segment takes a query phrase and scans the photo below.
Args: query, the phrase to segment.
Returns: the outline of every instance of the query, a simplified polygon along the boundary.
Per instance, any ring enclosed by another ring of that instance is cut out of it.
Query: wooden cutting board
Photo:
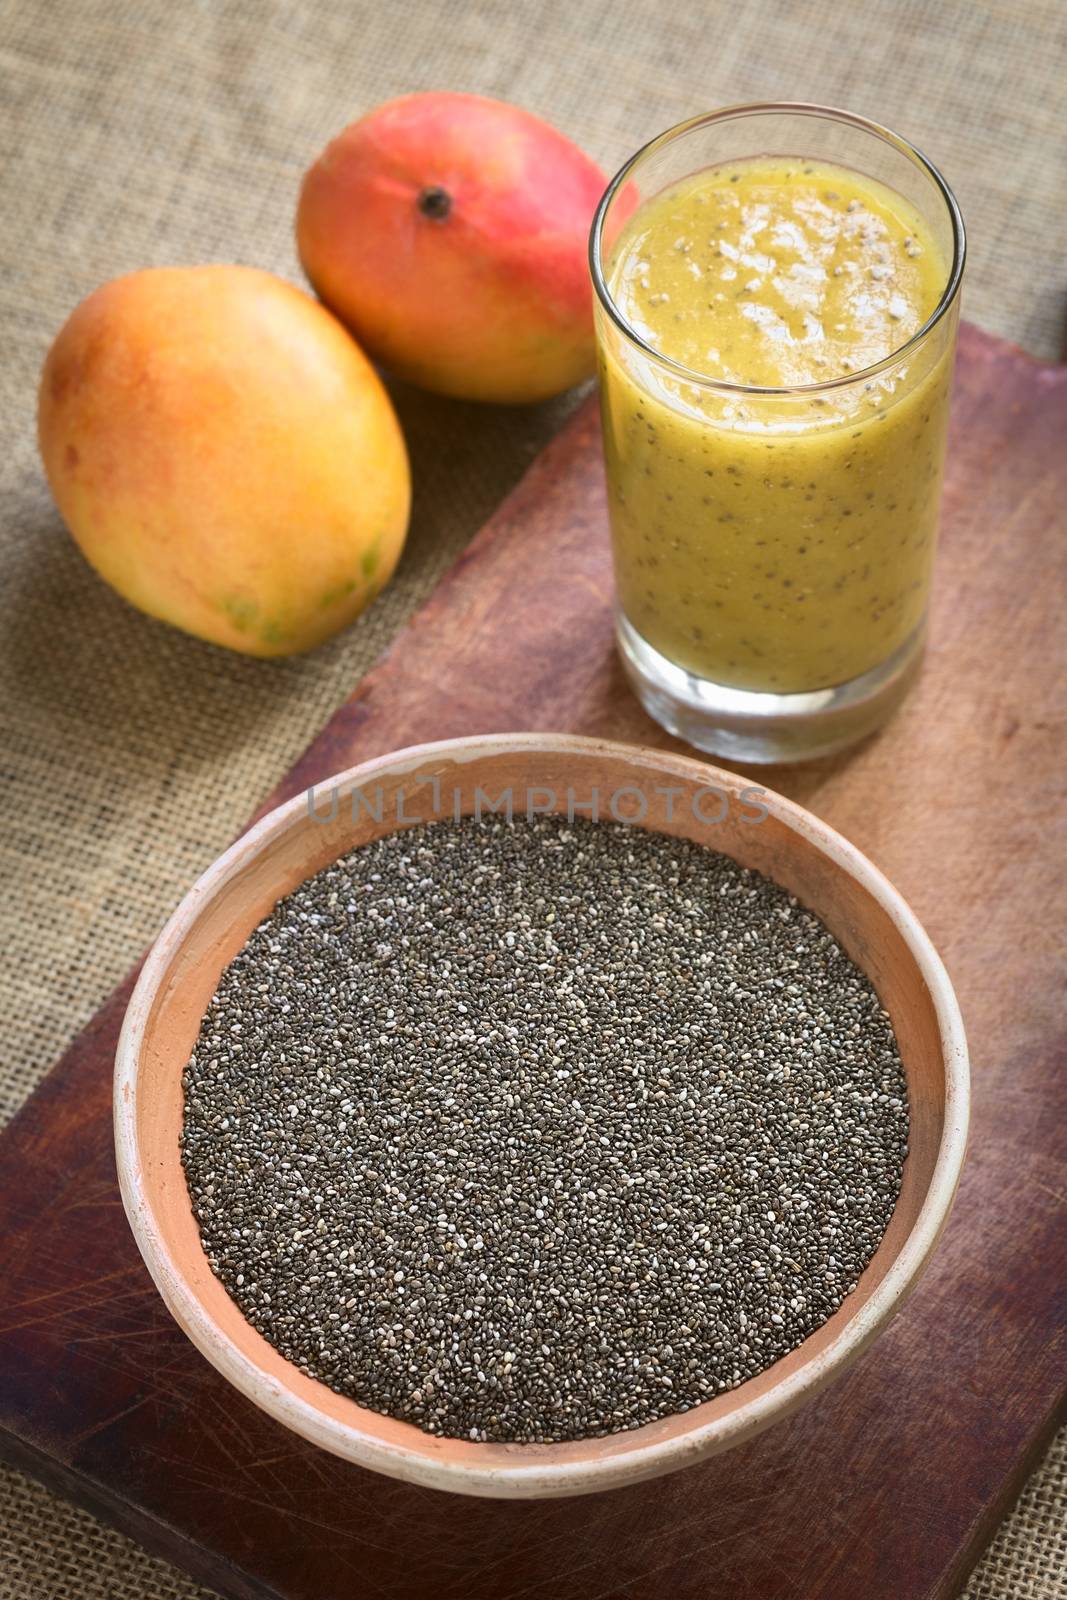
[[[910,1600],[955,1594],[1055,1425],[1067,1375],[1067,1168],[1060,1077],[1064,1067],[1063,945],[1065,565],[1067,489],[1067,369],[1044,367],[995,339],[963,330],[931,652],[919,689],[883,735],[845,757],[760,774],[834,824],[874,858],[910,900],[944,955],[957,987],[973,1050],[973,1142],[956,1209],[930,1270],[900,1318],[854,1370],[806,1410],[747,1447],[665,1479],[588,1499],[534,1503],[477,1502],[406,1487],[341,1463],[280,1429],[224,1383],[170,1322],[138,1258],[118,1200],[110,1133],[110,1065],[129,983],[107,1003],[0,1140],[0,1452],[229,1596],[284,1600],[802,1600]],[[595,410],[589,402],[546,450],[388,653],[297,763],[267,805],[364,758],[412,742],[489,730],[568,730],[669,745],[628,694],[612,650],[609,570]]]

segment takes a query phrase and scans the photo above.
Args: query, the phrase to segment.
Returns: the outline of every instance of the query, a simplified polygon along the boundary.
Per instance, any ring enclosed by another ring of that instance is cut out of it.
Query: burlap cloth
[[[0,409],[3,432],[1,707],[5,806],[0,934],[8,1045],[0,1075],[0,1113],[14,1110],[158,928],[164,916],[388,642],[559,421],[562,407],[504,413],[401,395],[418,487],[413,528],[402,571],[369,616],[309,659],[262,665],[201,645],[132,612],[95,579],[63,531],[41,479],[33,432],[35,379],[49,339],[77,300],[102,280],[140,265],[238,259],[299,279],[290,234],[300,172],[332,132],[372,104],[401,92],[444,87],[475,90],[518,102],[551,118],[610,169],[646,137],[699,108],[757,98],[811,99],[846,105],[899,127],[936,158],[956,188],[972,232],[967,315],[1050,359],[1062,352],[1067,213],[1064,87],[1067,83],[1067,8],[1061,0],[969,4],[756,0],[661,6],[639,0],[561,0],[557,3],[311,0],[184,4],[179,0],[1,0]],[[0,1600],[188,1600],[204,1591],[14,1473],[0,1475]],[[971,1600],[1067,1598],[1067,1439],[1061,1436],[970,1585]]]

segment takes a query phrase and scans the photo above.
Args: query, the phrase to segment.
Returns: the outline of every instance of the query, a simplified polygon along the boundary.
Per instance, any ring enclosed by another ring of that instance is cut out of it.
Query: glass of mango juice
[[[625,669],[643,705],[663,726],[700,748],[745,762],[792,760],[831,753],[874,731],[900,703],[921,663],[935,546],[965,242],[958,204],[937,170],[903,138],[860,117],[818,106],[780,104],[733,107],[687,121],[644,146],[617,174],[600,204],[591,234],[604,447],[617,598],[617,638]]]

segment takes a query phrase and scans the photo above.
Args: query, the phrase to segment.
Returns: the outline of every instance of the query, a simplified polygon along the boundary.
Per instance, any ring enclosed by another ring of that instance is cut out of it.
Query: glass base
[[[878,729],[898,707],[918,674],[925,642],[924,624],[889,658],[866,673],[843,684],[815,691],[784,694],[738,690],[692,674],[657,651],[637,632],[622,613],[616,612],[617,641],[625,670],[642,705],[661,726],[701,750],[744,763],[794,762],[836,753]]]

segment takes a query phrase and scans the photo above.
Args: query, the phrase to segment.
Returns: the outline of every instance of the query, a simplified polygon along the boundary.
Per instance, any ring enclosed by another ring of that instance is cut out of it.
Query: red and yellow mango
[[[541,401],[589,377],[594,369],[592,306],[587,263],[587,235],[606,177],[578,147],[548,124],[520,108],[469,94],[425,93],[387,102],[344,130],[324,151],[305,176],[298,209],[297,239],[301,260],[315,290],[377,362],[414,384],[464,399],[514,403]]]
[[[45,363],[39,395],[39,439],[45,470],[60,512],[88,561],[121,595],[147,613],[204,639],[256,656],[282,656],[312,647],[350,623],[388,580],[398,560],[408,525],[411,486],[405,446],[392,406],[373,367],[335,317],[300,290],[263,271],[235,265],[143,270],[107,283],[81,302],[58,334]]]

